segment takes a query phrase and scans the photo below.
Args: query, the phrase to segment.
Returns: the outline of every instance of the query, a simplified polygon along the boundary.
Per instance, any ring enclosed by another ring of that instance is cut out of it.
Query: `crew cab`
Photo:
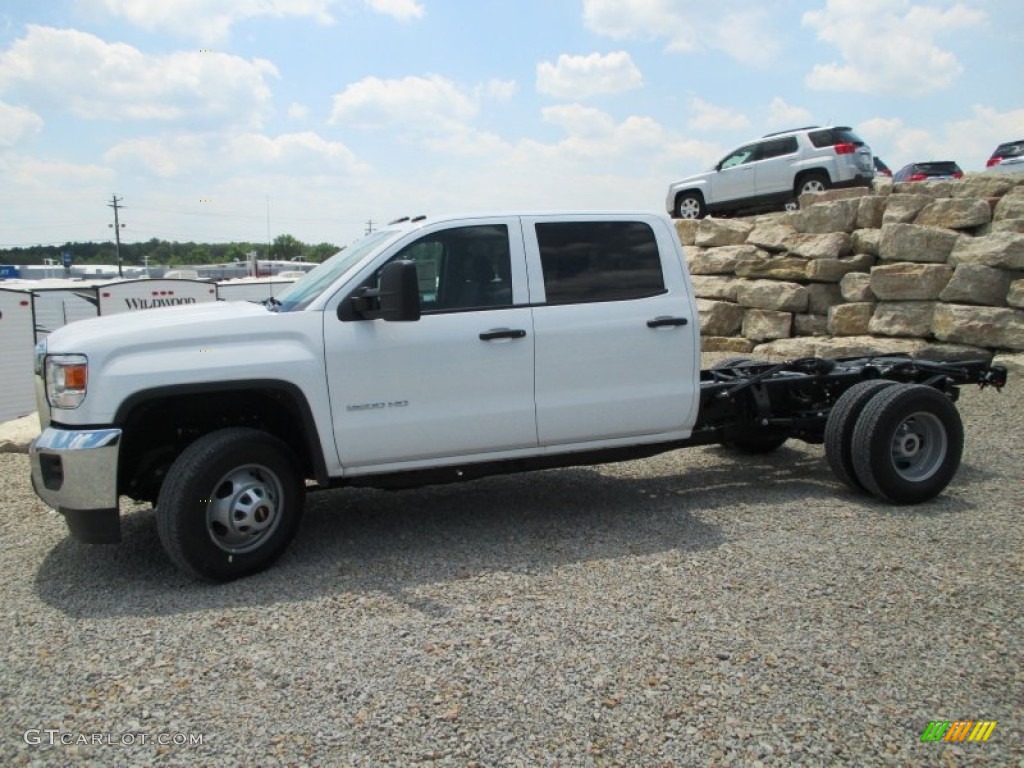
[[[942,491],[957,469],[962,433],[953,402],[959,382],[1003,385],[1006,371],[978,362],[946,366],[903,358],[830,361],[813,359],[773,365],[737,360],[712,371],[700,371],[699,320],[681,245],[668,216],[648,213],[543,213],[401,219],[346,248],[266,303],[218,302],[81,321],[56,330],[36,350],[37,395],[43,431],[30,448],[32,483],[39,497],[63,514],[74,537],[94,543],[120,540],[119,496],[155,503],[158,535],[171,560],[190,575],[221,582],[262,570],[277,559],[297,532],[306,489],[356,485],[395,488],[472,479],[489,474],[636,458],[691,445],[718,443],[749,452],[771,451],[791,437],[825,443],[833,467],[850,486],[902,504],[923,501]]]

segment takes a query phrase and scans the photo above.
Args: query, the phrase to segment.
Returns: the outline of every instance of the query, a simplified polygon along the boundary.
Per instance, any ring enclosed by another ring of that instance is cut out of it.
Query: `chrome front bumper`
[[[44,502],[64,515],[72,535],[79,540],[95,543],[115,542],[120,539],[117,485],[118,460],[122,431],[115,428],[71,430],[48,426],[29,448],[32,483],[36,493]]]

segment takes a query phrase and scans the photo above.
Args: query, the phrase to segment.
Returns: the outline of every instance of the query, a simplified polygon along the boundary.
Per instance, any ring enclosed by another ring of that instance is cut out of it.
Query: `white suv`
[[[710,213],[724,213],[782,206],[794,210],[800,194],[844,187],[870,186],[875,174],[871,149],[848,127],[810,127],[769,134],[732,151],[709,171],[670,184],[666,200],[666,211],[675,218],[699,219]]]

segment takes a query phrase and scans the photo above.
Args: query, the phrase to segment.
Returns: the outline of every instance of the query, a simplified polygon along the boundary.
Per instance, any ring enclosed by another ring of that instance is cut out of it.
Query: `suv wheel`
[[[828,175],[822,172],[813,172],[802,177],[798,180],[795,191],[798,198],[801,194],[823,192],[829,189],[831,185]]]
[[[676,217],[683,219],[702,219],[706,214],[706,209],[703,198],[699,193],[691,192],[678,195],[676,202]]]

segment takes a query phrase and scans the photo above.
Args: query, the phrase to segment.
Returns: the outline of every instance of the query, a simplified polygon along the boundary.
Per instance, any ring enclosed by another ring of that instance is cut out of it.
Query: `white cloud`
[[[41,130],[43,126],[43,119],[30,110],[23,107],[8,104],[0,100],[0,147],[4,146],[9,147],[13,146],[29,133],[35,133]]]
[[[146,30],[166,30],[180,36],[200,40],[210,44],[226,41],[229,36],[231,27],[237,23],[251,18],[264,17],[280,18],[291,17],[310,18],[320,24],[330,24],[334,21],[329,9],[339,0],[84,0],[82,5],[90,10],[104,12],[123,19]],[[387,4],[387,0],[377,0],[378,3]]]
[[[617,93],[642,87],[643,76],[627,52],[617,51],[604,55],[594,53],[584,56],[560,55],[556,65],[546,61],[537,65],[537,91],[543,94],[560,98],[571,98],[584,99],[592,96]]]
[[[875,118],[858,123],[857,132],[894,170],[910,162],[933,160],[953,160],[958,162],[964,171],[981,171],[995,146],[1010,139],[1024,135],[1024,108],[1001,112],[993,108],[977,104],[972,106],[969,117],[935,126],[923,127],[909,124],[900,118]]]
[[[693,53],[709,49],[720,50],[745,64],[767,65],[777,57],[780,48],[769,11],[750,7],[748,0],[691,0],[683,4],[676,0],[584,0],[584,23],[593,32],[616,39],[665,40],[668,52]]]
[[[484,85],[483,92],[489,97],[500,102],[506,102],[511,100],[519,90],[518,82],[511,80],[507,80],[491,79]]]
[[[945,88],[962,73],[963,67],[953,53],[940,47],[934,39],[946,33],[956,34],[985,20],[985,13],[958,3],[951,6],[944,2],[928,5],[907,0],[829,0],[823,10],[806,12],[802,24],[815,30],[818,38],[837,47],[844,61],[815,65],[806,78],[806,85],[811,89],[917,95]]]
[[[695,96],[691,101],[691,106],[695,114],[688,124],[691,129],[699,131],[726,131],[741,130],[749,128],[751,123],[747,116],[730,109],[709,103]]]
[[[168,122],[188,118],[191,122],[256,124],[269,109],[271,93],[267,80],[279,74],[270,62],[259,59],[250,61],[222,53],[183,52],[150,56],[127,44],[107,42],[81,31],[29,25],[27,33],[0,56],[0,91],[14,92],[37,109],[66,112],[85,119],[136,119]]]
[[[366,0],[366,5],[375,11],[392,17],[400,21],[407,21],[423,17],[425,13],[424,7],[415,0]]]
[[[347,87],[334,96],[330,123],[372,128],[399,125],[426,134],[451,131],[477,115],[480,109],[477,99],[463,91],[453,82],[437,75],[425,77],[410,76],[400,79],[385,80],[375,77],[368,77]]]
[[[95,188],[101,185],[107,188],[115,176],[114,172],[109,168],[93,164],[82,164],[56,159],[12,155],[8,157],[0,156],[0,178],[4,178],[4,185],[10,188],[17,186],[25,189],[44,190],[52,194],[56,191],[66,192],[70,188]]]
[[[166,179],[192,177],[203,178],[210,173],[218,179],[236,173],[281,172],[298,175],[330,172],[348,174],[365,168],[345,144],[327,140],[312,132],[284,134],[274,137],[251,132],[225,135],[203,134],[178,134],[171,136],[154,136],[126,140],[111,147],[104,155],[104,160],[129,173],[137,174],[141,171]]]
[[[813,118],[810,111],[801,107],[790,105],[780,97],[774,97],[769,106],[769,116],[767,121],[768,127],[793,127],[810,123]]]
[[[310,111],[308,107],[300,103],[294,102],[289,105],[287,112],[288,118],[292,120],[304,120],[309,117]]]

